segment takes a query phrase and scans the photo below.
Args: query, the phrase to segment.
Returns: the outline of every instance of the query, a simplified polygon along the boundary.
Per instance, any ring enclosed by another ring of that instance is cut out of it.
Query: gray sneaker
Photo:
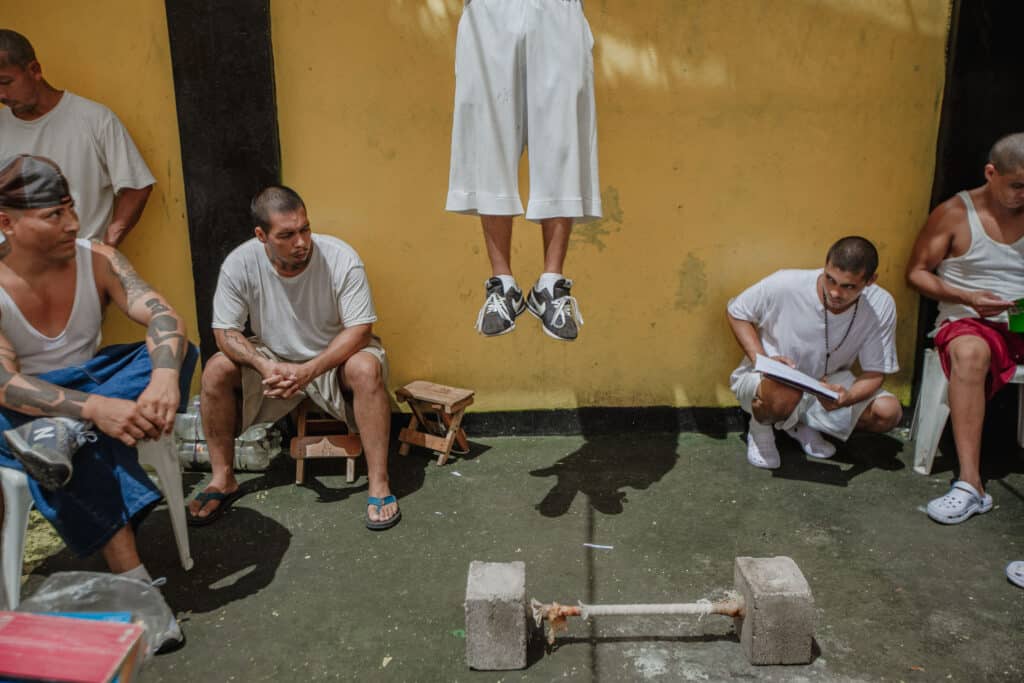
[[[553,287],[554,295],[549,294],[546,289],[538,289],[535,285],[530,291],[527,298],[527,306],[532,314],[540,320],[545,333],[558,340],[573,341],[578,337],[578,327],[583,325],[584,321],[575,298],[571,296],[570,291],[573,284],[572,280],[563,278],[556,281]]]
[[[486,300],[478,315],[476,328],[480,334],[488,337],[499,336],[515,330],[515,319],[525,311],[526,305],[522,292],[518,287],[513,287],[505,293],[501,280],[496,276],[485,281],[486,293]]]
[[[91,429],[91,423],[66,417],[42,417],[28,422],[18,428],[2,432],[15,457],[24,467],[27,473],[47,490],[55,490],[64,486],[72,477],[72,457],[83,443],[96,441],[98,437]]]

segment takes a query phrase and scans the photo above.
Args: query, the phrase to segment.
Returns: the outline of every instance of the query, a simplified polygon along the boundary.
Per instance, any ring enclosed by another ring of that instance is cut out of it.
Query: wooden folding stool
[[[346,482],[351,483],[355,481],[355,459],[362,455],[362,448],[360,436],[348,430],[346,423],[326,414],[312,400],[306,399],[298,406],[296,416],[297,436],[292,439],[290,447],[290,455],[296,462],[296,484],[302,484],[304,480],[304,467],[306,459],[319,458],[346,458]]]
[[[401,430],[399,437],[401,443],[399,454],[403,456],[409,453],[411,445],[430,449],[438,453],[437,465],[445,465],[455,442],[463,450],[468,451],[469,447],[465,432],[461,426],[466,408],[473,403],[474,391],[422,381],[415,381],[396,391],[397,399],[408,403],[412,413],[409,425]],[[437,414],[445,427],[440,428],[437,422],[429,419],[428,414]]]

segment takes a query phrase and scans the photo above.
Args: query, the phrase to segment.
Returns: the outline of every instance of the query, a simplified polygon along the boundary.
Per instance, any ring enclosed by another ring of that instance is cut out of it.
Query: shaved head
[[[1014,133],[1006,136],[998,140],[991,149],[989,155],[989,161],[1002,176],[1024,170],[1024,133]]]

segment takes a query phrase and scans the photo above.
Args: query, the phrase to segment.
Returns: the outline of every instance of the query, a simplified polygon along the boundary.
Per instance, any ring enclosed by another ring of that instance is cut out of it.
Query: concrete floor
[[[294,486],[290,461],[281,459],[267,475],[246,475],[250,491],[221,522],[190,534],[196,568],[185,574],[177,564],[166,509],[157,509],[142,527],[140,549],[153,575],[166,575],[165,597],[182,619],[188,642],[181,650],[157,657],[146,672],[146,681],[392,680],[397,681],[705,680],[966,680],[1024,680],[1024,591],[1007,583],[1002,570],[1010,559],[1024,559],[1024,459],[1013,444],[985,442],[995,510],[955,528],[934,524],[922,512],[925,502],[948,488],[952,458],[940,458],[930,478],[912,473],[910,445],[890,436],[855,436],[832,461],[808,461],[783,434],[778,436],[785,465],[773,474],[746,465],[741,434],[664,433],[615,436],[475,438],[472,454],[439,469],[422,450],[392,463],[393,481],[405,519],[391,531],[374,534],[364,529],[365,478],[346,486],[341,463],[318,463],[308,486]],[[790,555],[800,565],[814,591],[817,611],[816,658],[807,666],[757,668],[744,662],[730,619],[645,618],[574,622],[551,654],[536,647],[524,672],[470,672],[464,665],[463,598],[470,560],[526,561],[528,596],[564,602],[661,602],[713,597],[731,588],[734,556]],[[62,550],[39,564],[29,579],[26,594],[50,572],[83,568],[83,563]],[[187,483],[194,488],[202,475],[188,474]],[[590,550],[584,543],[614,546]]]

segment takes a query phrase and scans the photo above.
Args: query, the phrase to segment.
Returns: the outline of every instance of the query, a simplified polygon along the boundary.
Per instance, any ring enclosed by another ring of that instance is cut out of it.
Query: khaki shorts
[[[287,399],[272,398],[264,396],[263,378],[258,371],[250,367],[241,367],[242,389],[242,412],[241,431],[254,424],[266,422],[275,422],[290,413],[305,399],[309,398],[322,410],[336,419],[344,421],[353,433],[358,433],[350,395],[346,396],[342,389],[338,366],[312,380],[304,390]],[[356,353],[369,353],[381,364],[381,374],[385,388],[388,383],[388,365],[385,351],[375,336],[369,345]],[[255,338],[250,338],[258,353],[273,361],[286,362]]]
[[[797,422],[801,422],[820,432],[826,433],[843,441],[848,439],[864,411],[872,401],[881,396],[895,396],[880,388],[868,398],[851,406],[847,406],[830,412],[825,410],[814,395],[805,393],[797,407],[791,415],[775,424],[776,429],[784,430],[792,428]],[[731,387],[744,411],[752,414],[752,403],[760,384],[762,378],[760,373],[751,371],[739,377]],[[852,386],[856,379],[854,373],[844,370],[825,377],[827,383],[840,385],[847,389]]]

